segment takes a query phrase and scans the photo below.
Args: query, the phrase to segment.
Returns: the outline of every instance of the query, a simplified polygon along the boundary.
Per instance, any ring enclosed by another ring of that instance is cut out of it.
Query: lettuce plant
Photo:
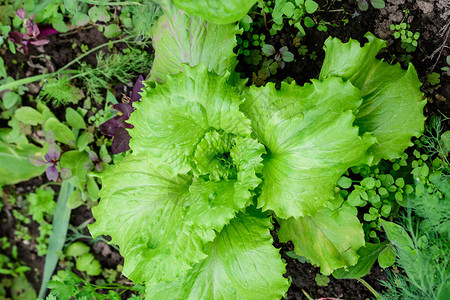
[[[350,167],[363,164],[373,164],[383,158],[392,158],[404,151],[413,135],[419,135],[423,129],[424,118],[421,112],[425,103],[419,89],[420,83],[412,66],[406,71],[374,58],[385,43],[368,34],[369,43],[361,48],[356,40],[343,45],[337,38],[326,41],[326,59],[319,79],[301,86],[283,83],[278,91],[272,83],[260,88],[253,86],[246,89],[233,71],[236,56],[217,53],[231,53],[236,41],[231,25],[212,25],[198,17],[192,17],[172,7],[163,7],[164,13],[154,30],[156,55],[150,81],[145,81],[141,101],[133,103],[135,110],[127,121],[135,127],[129,129],[131,153],[102,174],[101,202],[92,210],[97,222],[89,226],[93,236],[104,234],[111,236],[111,243],[117,244],[125,260],[123,274],[137,283],[146,282],[146,299],[280,299],[288,289],[288,280],[283,277],[285,266],[277,249],[272,246],[272,219],[276,217],[280,225],[279,241],[292,241],[298,254],[306,257],[325,274],[357,264],[359,257],[358,250],[365,246],[363,228],[357,217],[357,210],[335,195],[334,188],[341,175]],[[217,47],[217,43],[228,45],[225,49]]]
[[[237,22],[244,17],[256,2],[256,0],[185,0],[172,0],[174,4],[190,14],[198,16],[212,23],[219,24],[225,24]]]

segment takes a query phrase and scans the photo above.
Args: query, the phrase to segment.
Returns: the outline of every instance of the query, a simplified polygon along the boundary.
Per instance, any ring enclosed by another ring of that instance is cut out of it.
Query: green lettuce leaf
[[[298,218],[298,219],[291,218],[287,220],[279,220],[280,228],[278,235],[280,242],[292,241],[294,245],[296,254],[310,259],[313,264],[320,266],[322,274],[329,275],[335,270],[339,268],[351,266],[356,264],[359,257],[357,251],[365,245],[364,234],[361,224],[356,216],[357,211],[354,207],[345,206],[333,211],[327,208],[318,211],[310,216]]]
[[[215,236],[214,230],[192,226],[190,220],[185,218],[190,204],[189,189],[192,179],[192,175],[183,175],[173,176],[171,171],[161,165],[154,165],[146,154],[127,156],[118,164],[109,168],[102,175],[103,186],[100,192],[101,200],[98,206],[91,208],[96,222],[89,226],[91,234],[95,237],[103,234],[111,236],[111,243],[119,245],[120,251],[125,260],[123,274],[135,282],[150,281],[173,280],[188,270],[194,264],[204,259],[206,255],[203,249],[205,242],[213,240]]]
[[[217,24],[225,24],[237,22],[245,16],[253,5],[256,3],[256,0],[173,0],[174,4],[190,14],[202,17],[209,22]]]
[[[40,175],[45,171],[45,166],[37,167],[31,164],[28,160],[28,156],[37,156],[41,153],[42,149],[31,144],[22,143],[16,146],[0,141],[0,186],[18,183]]]
[[[239,109],[241,98],[227,82],[228,77],[220,76],[210,72],[201,64],[193,68],[185,66],[184,72],[174,75],[168,75],[166,84],[156,84],[155,88],[147,87],[142,94],[141,102],[133,103],[136,108],[128,121],[136,127],[129,130],[131,137],[130,146],[134,153],[150,153],[154,158],[171,167],[174,174],[187,173],[192,169],[191,161],[197,146],[209,130],[218,130],[238,136],[249,136],[251,132],[250,122]]]
[[[205,260],[197,264],[183,276],[172,282],[146,285],[146,299],[231,299],[281,299],[289,286],[288,280],[281,275],[285,272],[285,265],[281,260],[279,252],[272,245],[273,241],[269,230],[272,226],[270,218],[250,207],[245,213],[240,213],[218,234],[216,238],[206,249],[208,256]]]
[[[256,175],[262,171],[262,156],[265,152],[264,146],[260,144],[254,139],[238,137],[231,138],[230,134],[221,135],[215,131],[207,133],[196,149],[194,160],[198,167],[197,174],[190,188],[191,206],[186,219],[192,219],[194,224],[201,227],[212,228],[219,232],[234,216],[236,212],[247,206],[252,196],[251,191],[261,183],[261,179]]]
[[[376,140],[368,134],[360,135],[357,127],[353,126],[354,115],[362,101],[358,89],[338,78],[331,78],[321,82],[315,80],[311,83],[301,87],[294,84],[282,84],[281,89],[277,91],[272,83],[262,88],[251,87],[241,108],[250,120],[253,131],[258,140],[265,145],[268,153],[263,162],[263,184],[257,205],[265,210],[269,209],[274,211],[278,217],[284,218],[305,216],[323,206],[325,202],[333,197],[333,190],[337,181],[346,169],[357,164],[370,162],[370,157],[366,156],[366,151]]]
[[[374,156],[373,165],[378,163],[382,159],[391,159],[399,157],[407,147],[412,145],[411,138],[420,136],[423,131],[425,118],[423,114],[423,108],[426,102],[420,89],[421,84],[414,68],[410,63],[407,70],[403,70],[399,64],[391,65],[376,58],[377,53],[385,46],[385,42],[368,33],[366,37],[369,41],[362,48],[357,40],[351,40],[347,43],[342,43],[339,39],[329,38],[325,43],[326,55],[319,79],[323,80],[331,76],[338,76],[348,81],[361,90],[361,94],[364,100],[356,119],[355,124],[360,127],[361,132],[372,132],[379,142],[371,147],[370,151]]]
[[[200,17],[190,16],[169,3],[165,2],[163,8],[165,14],[159,18],[157,23],[152,32],[152,45],[155,50],[155,56],[151,73],[150,80],[160,82],[164,82],[168,74],[175,74],[183,70],[182,64],[186,63],[191,66],[195,66],[202,63],[207,67],[209,71],[214,72],[220,75],[224,75],[228,72],[233,70],[237,63],[236,56],[232,49],[237,45],[236,34],[242,33],[237,24],[219,25],[208,23]]]

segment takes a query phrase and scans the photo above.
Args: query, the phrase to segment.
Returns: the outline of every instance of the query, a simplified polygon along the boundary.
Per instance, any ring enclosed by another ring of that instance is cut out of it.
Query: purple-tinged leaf
[[[58,31],[51,26],[46,26],[44,27],[40,27],[40,33],[38,38],[42,38],[50,35],[57,34],[60,32]]]
[[[33,156],[34,155],[30,155],[28,158],[28,161],[35,166],[40,167],[46,164],[46,160],[45,162],[42,158]]]
[[[273,46],[269,44],[265,44],[262,48],[262,52],[267,56],[270,56],[276,53],[276,51],[274,47],[275,46]]]
[[[120,120],[120,116],[116,116],[101,124],[99,127],[100,132],[105,135],[110,136],[114,136],[118,129],[122,127],[121,126],[118,120],[119,118]]]
[[[39,39],[41,40],[31,41],[30,40],[30,44],[37,45],[35,46],[40,46],[48,44],[51,41],[44,39]]]
[[[61,168],[61,177],[63,180],[68,179],[72,177],[72,173],[70,169],[68,168]]]
[[[114,136],[114,138],[112,142],[111,149],[113,154],[116,154],[124,152],[130,149],[129,144],[131,137],[127,130],[124,128],[119,128]]]
[[[23,38],[23,34],[19,32],[9,32],[8,35],[11,40],[15,43],[18,44],[22,44]]]
[[[101,163],[97,163],[95,166],[95,169],[99,172],[101,172],[103,168],[102,164]]]
[[[113,107],[114,109],[122,113],[125,118],[128,119],[133,111],[134,111],[134,109],[131,104],[125,103],[116,103],[118,104],[114,104]]]
[[[122,117],[118,119],[118,123],[119,123],[121,128],[124,128],[131,129],[135,127],[131,124],[127,123],[126,124],[126,120],[128,120],[128,118],[123,116],[120,116]]]
[[[99,157],[98,156],[94,151],[90,151],[89,154],[89,159],[94,162],[95,162],[99,161]]]
[[[131,102],[136,102],[140,101],[141,97],[141,95],[139,93],[143,90],[144,86],[143,83],[144,77],[141,75],[140,75],[137,80],[132,89],[131,95],[130,96]]]
[[[282,56],[283,61],[288,62],[292,62],[294,59],[294,54],[289,51],[287,51],[283,53]]]
[[[287,50],[288,52],[288,47],[286,46],[284,46],[279,49],[279,53],[282,54],[286,52]]]
[[[48,180],[56,182],[58,178],[59,173],[56,167],[57,166],[52,165],[48,167],[47,167],[46,171],[46,175],[48,179]]]
[[[37,25],[35,21],[28,21],[26,19],[25,25],[26,23],[28,39],[34,39],[38,38],[38,37],[40,33],[39,27]],[[29,19],[31,20],[31,18]]]
[[[53,162],[59,160],[60,156],[60,151],[57,146],[56,144],[50,144],[47,154],[44,156],[47,162]]]
[[[18,17],[23,20],[27,18],[26,17],[27,14],[24,8],[21,8],[19,9],[15,12]]]
[[[49,144],[54,144],[56,140],[56,138],[54,132],[51,130],[49,130],[45,132],[45,141]]]

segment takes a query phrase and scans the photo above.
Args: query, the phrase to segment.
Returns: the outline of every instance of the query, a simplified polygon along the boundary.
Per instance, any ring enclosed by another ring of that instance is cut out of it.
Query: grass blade
[[[59,259],[58,252],[60,252],[64,245],[70,219],[71,210],[67,204],[68,200],[74,189],[73,185],[67,181],[63,181],[62,183],[60,192],[58,197],[52,224],[53,228],[49,241],[48,252],[46,256],[43,277],[39,294],[39,298],[44,299],[46,294],[47,287],[47,283],[50,279],[55,269]]]

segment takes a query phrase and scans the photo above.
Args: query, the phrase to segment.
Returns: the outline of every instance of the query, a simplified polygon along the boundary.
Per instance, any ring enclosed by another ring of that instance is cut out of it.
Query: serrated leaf
[[[278,235],[281,242],[285,242],[292,241],[294,245],[296,254],[310,259],[311,263],[319,266],[322,274],[329,275],[335,270],[342,267],[348,267],[356,264],[359,257],[357,251],[365,245],[364,236],[362,226],[351,207],[344,206],[334,211],[327,209],[323,209],[307,217],[301,217],[297,219],[291,218],[287,220],[279,219],[280,228]]]
[[[278,217],[284,218],[304,216],[322,207],[325,202],[333,197],[333,191],[337,181],[347,168],[371,158],[366,156],[367,149],[375,142],[369,135],[359,136],[357,127],[352,126],[354,116],[352,109],[356,110],[361,102],[358,90],[348,83],[344,84],[339,78],[332,78],[322,83],[315,81],[302,87],[298,86],[294,83],[290,85],[283,83],[280,90],[276,90],[274,84],[268,84],[262,88],[251,87],[244,103],[240,108],[252,122],[252,129],[259,142],[266,146],[268,153],[264,161],[263,182],[257,205],[265,210],[273,210]]]
[[[243,18],[247,14],[251,7],[255,4],[256,0],[182,0],[173,0],[173,3],[188,13],[192,15],[200,16],[209,22],[217,24],[227,24],[236,22]]]
[[[187,64],[192,67],[202,63],[207,67],[210,72],[214,72],[219,75],[224,75],[229,71],[233,70],[237,62],[236,55],[233,50],[237,44],[236,39],[236,34],[242,33],[237,24],[219,25],[208,23],[201,18],[188,15],[175,7],[171,5],[162,6],[166,14],[159,18],[157,23],[152,31],[152,45],[156,52],[151,72],[150,80],[161,82],[165,81],[167,75],[171,74],[175,74],[183,70],[182,64]]]
[[[191,268],[193,264],[203,260],[206,256],[202,249],[205,243],[214,239],[216,233],[211,229],[204,229],[191,225],[193,220],[186,219],[187,212],[190,204],[189,187],[192,180],[192,175],[173,176],[171,170],[166,167],[153,165],[147,155],[129,155],[118,164],[105,171],[102,176],[103,187],[100,192],[101,200],[98,206],[91,208],[96,222],[88,227],[94,237],[103,234],[111,235],[111,243],[119,245],[121,253],[125,259],[123,274],[135,282],[147,281],[152,282],[158,282],[162,280],[173,280]]]
[[[231,299],[281,299],[289,286],[287,281],[282,275],[285,271],[285,264],[281,261],[279,251],[272,246],[272,238],[268,229],[271,227],[270,219],[263,214],[250,207],[245,214],[241,213],[234,219],[221,231],[213,242],[206,247],[207,258],[196,265],[183,276],[176,281],[171,282],[146,285],[146,299]]]
[[[351,40],[345,44],[335,38],[329,38],[325,43],[326,57],[319,78],[323,80],[330,76],[339,76],[361,89],[361,94],[364,100],[359,112],[355,123],[362,132],[370,132],[377,138],[378,143],[372,146],[370,151],[374,156],[373,166],[382,159],[391,159],[398,158],[406,148],[412,145],[411,139],[413,135],[417,137],[423,132],[424,124],[423,108],[426,102],[420,89],[421,84],[411,63],[406,71],[402,69],[400,65],[390,65],[376,58],[377,53],[385,46],[385,42],[367,33],[366,38],[370,41],[362,48],[357,40]]]
[[[146,88],[142,94],[141,102],[135,103],[136,109],[128,121],[135,127],[129,131],[131,136],[130,146],[135,153],[150,153],[156,159],[171,166],[174,173],[186,173],[192,168],[188,161],[193,156],[196,146],[207,132],[211,130],[220,130],[226,133],[243,136],[250,136],[249,120],[239,111],[239,106],[242,101],[240,97],[228,83],[227,78],[211,73],[202,65],[192,68],[186,66],[184,72],[168,77],[167,82],[154,88]]]

